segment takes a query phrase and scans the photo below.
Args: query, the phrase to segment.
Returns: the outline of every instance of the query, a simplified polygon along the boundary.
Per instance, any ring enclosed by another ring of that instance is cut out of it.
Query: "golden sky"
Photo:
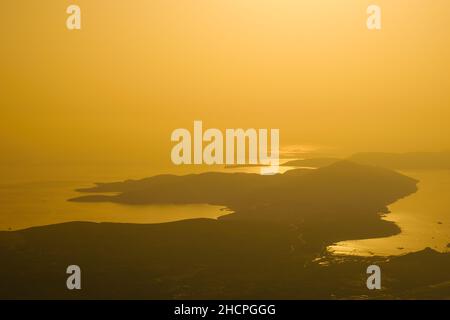
[[[1,164],[124,164],[145,163],[157,167],[170,166],[171,131],[181,127],[192,128],[193,120],[202,120],[205,127],[230,128],[280,128],[281,146],[299,145],[318,146],[342,152],[371,151],[414,151],[450,149],[450,0],[380,0],[374,1],[356,0],[111,0],[35,1],[35,0],[2,1],[0,13],[1,50],[0,107]],[[382,31],[369,31],[366,27],[366,8],[372,2],[382,7]],[[82,31],[68,31],[65,25],[67,6],[73,2],[81,7]]]

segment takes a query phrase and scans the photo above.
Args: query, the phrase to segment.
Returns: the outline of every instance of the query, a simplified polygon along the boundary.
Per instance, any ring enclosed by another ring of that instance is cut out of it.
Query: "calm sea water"
[[[420,180],[418,187],[418,192],[396,202],[389,207],[391,213],[387,214],[383,219],[395,222],[401,229],[401,233],[394,236],[382,238],[340,242],[328,248],[328,250],[336,254],[357,255],[369,256],[370,255],[400,255],[421,250],[428,247],[441,252],[449,251],[448,245],[450,242],[450,171],[444,171],[402,172],[405,174]]]

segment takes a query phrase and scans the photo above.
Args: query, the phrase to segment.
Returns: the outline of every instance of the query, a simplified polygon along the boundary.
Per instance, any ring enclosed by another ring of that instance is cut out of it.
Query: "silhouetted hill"
[[[444,152],[421,152],[399,153],[391,153],[369,152],[355,154],[349,157],[348,160],[356,163],[368,165],[377,166],[393,169],[404,170],[435,170],[450,169],[450,151]],[[341,160],[337,158],[311,158],[309,159],[304,159],[289,161],[283,164],[283,166],[320,168],[332,164]]]
[[[290,211],[295,210],[300,215],[310,213],[342,212],[339,216],[356,208],[385,211],[385,206],[399,198],[416,191],[416,180],[386,169],[360,165],[346,161],[340,161],[326,167],[306,172],[302,170],[294,170],[284,174],[266,176],[262,175],[245,173],[206,173],[181,176],[167,175],[162,175],[140,180],[115,183],[99,184],[93,188],[78,190],[92,193],[115,192],[120,194],[108,195],[90,195],[71,199],[71,201],[86,202],[106,201],[131,204],[147,204],[176,203],[180,204],[197,203],[204,203],[227,206],[237,212],[232,216],[237,216],[242,211],[252,210],[256,212],[270,206],[290,207]],[[275,215],[259,213],[254,218],[259,220],[263,217],[276,219],[297,217],[279,212]]]

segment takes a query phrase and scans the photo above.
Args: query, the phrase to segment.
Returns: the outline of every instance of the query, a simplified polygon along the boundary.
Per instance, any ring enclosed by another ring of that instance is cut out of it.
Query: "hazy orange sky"
[[[180,127],[191,128],[194,120],[202,120],[205,127],[232,128],[280,128],[281,146],[307,145],[345,153],[357,151],[413,151],[450,149],[450,0],[432,0],[361,1],[353,0],[132,0],[89,0],[55,1],[15,0],[2,2],[0,14],[1,51],[0,118],[1,153],[0,164],[131,164],[139,163],[157,167],[170,167],[171,131]],[[65,28],[66,8],[71,2],[81,6],[82,31],[70,31]],[[366,27],[366,9],[371,2],[380,5],[382,10],[382,31],[369,31]]]

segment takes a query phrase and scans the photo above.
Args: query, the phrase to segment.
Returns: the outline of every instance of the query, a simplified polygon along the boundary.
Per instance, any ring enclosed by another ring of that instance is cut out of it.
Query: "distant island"
[[[450,151],[446,151],[442,152],[420,152],[398,153],[367,152],[363,153],[357,153],[347,158],[347,160],[357,163],[382,167],[398,170],[435,170],[450,169]],[[323,167],[342,160],[342,159],[331,157],[324,157],[320,158],[313,158],[293,160],[283,163],[282,166],[305,167]]]

